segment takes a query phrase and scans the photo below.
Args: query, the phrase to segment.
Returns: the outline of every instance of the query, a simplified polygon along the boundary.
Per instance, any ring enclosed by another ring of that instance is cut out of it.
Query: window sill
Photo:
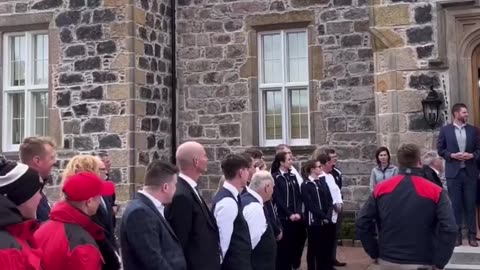
[[[309,155],[313,153],[313,152],[317,147],[317,145],[303,145],[301,146],[291,146],[292,153],[295,155]],[[270,147],[258,147],[266,156],[275,155],[276,149],[276,147],[272,146],[273,147],[268,146]]]
[[[8,152],[2,152],[2,156],[3,154],[8,160],[12,160],[17,161],[19,160],[19,152],[17,151],[12,151]]]

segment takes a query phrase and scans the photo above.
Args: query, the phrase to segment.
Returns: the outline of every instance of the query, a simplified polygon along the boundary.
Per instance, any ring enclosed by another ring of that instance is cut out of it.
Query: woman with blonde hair
[[[99,207],[96,214],[91,217],[93,221],[100,225],[104,228],[106,238],[102,241],[96,241],[99,247],[105,262],[106,263],[102,266],[102,270],[119,270],[121,267],[119,258],[113,233],[113,229],[106,221],[110,215],[107,211],[113,207],[106,203],[106,198],[102,198],[102,202]],[[105,166],[103,162],[99,157],[91,155],[77,155],[70,160],[66,166],[62,174],[62,182],[61,186],[63,186],[65,179],[80,172],[90,172],[95,174],[104,179],[106,178],[105,171]]]
[[[102,165],[103,167],[103,163],[98,157],[91,155],[77,155],[72,158],[68,163],[63,171],[62,176],[62,187],[64,182],[67,178],[80,172],[89,172],[94,173],[100,176],[100,172]]]

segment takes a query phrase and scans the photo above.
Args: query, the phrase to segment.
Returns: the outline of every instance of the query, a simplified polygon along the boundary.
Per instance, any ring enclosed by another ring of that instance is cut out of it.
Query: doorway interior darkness
[[[476,126],[480,126],[480,43],[474,50],[471,58],[472,60],[472,89],[473,107],[471,111],[470,117],[472,122]]]

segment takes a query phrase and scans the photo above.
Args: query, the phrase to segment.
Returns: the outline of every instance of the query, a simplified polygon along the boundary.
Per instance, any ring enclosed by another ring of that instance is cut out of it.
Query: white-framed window
[[[258,33],[259,91],[260,143],[263,146],[273,146],[283,143],[294,145],[310,145],[310,137],[309,79],[307,33],[306,29],[288,29],[290,30],[271,31]]]
[[[47,135],[48,131],[48,78],[49,74],[48,69],[48,32],[44,31],[32,31],[30,32],[8,33],[3,34],[3,79],[2,144],[2,151],[18,151],[19,145],[26,136]]]

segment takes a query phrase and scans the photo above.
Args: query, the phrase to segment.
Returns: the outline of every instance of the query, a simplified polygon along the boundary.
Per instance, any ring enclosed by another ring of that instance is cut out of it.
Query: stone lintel
[[[302,11],[294,11],[282,13],[276,13],[257,15],[247,15],[246,20],[247,30],[256,29],[254,30],[261,31],[276,30],[281,29],[301,27],[305,27],[314,22],[315,20],[315,15],[314,11],[308,10]]]
[[[43,30],[47,29],[52,21],[53,16],[53,12],[43,12],[39,13],[17,14],[4,16],[0,16],[0,32],[13,32],[29,30]],[[28,26],[28,28],[24,27]]]

